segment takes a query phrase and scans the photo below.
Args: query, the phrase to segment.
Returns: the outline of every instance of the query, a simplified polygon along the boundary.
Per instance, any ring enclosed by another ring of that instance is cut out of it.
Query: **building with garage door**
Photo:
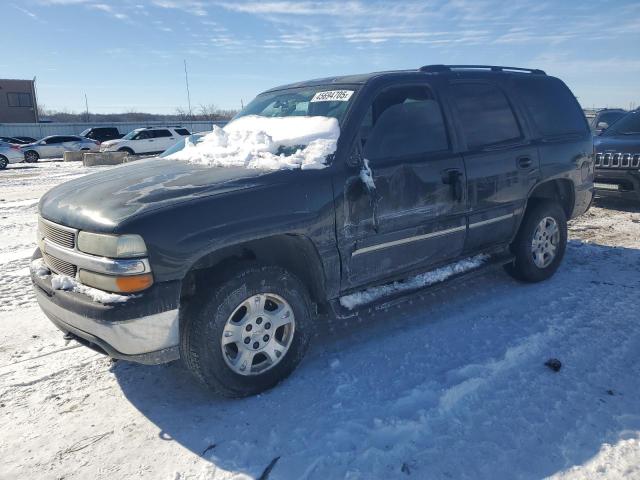
[[[0,123],[34,123],[38,122],[37,105],[34,80],[0,79]]]

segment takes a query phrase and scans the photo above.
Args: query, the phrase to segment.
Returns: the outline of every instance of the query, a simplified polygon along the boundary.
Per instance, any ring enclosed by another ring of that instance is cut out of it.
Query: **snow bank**
[[[234,120],[223,128],[213,126],[213,131],[195,142],[187,138],[183,149],[164,158],[184,161],[211,166],[224,167],[236,166],[249,168],[273,170],[282,169],[318,169],[326,167],[325,161],[327,156],[335,152],[340,131],[338,121],[334,118],[318,116],[310,117],[263,117],[250,115]],[[294,150],[283,153],[283,149]]]
[[[488,255],[482,254],[476,256],[461,260],[452,264],[412,277],[404,281],[370,288],[363,291],[340,297],[340,304],[346,308],[352,310],[361,305],[367,304],[391,294],[420,288],[441,282],[456,274],[460,274],[479,267],[490,257]]]
[[[94,301],[104,304],[119,303],[125,302],[135,296],[128,296],[111,293],[87,286],[82,284],[75,279],[69,276],[52,273],[41,258],[31,261],[31,269],[34,274],[42,278],[51,275],[51,285],[54,290],[72,291],[83,294],[89,297]]]

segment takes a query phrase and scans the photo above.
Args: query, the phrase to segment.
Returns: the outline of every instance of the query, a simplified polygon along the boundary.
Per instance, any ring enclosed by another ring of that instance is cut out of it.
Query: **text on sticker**
[[[318,102],[341,101],[347,102],[354,92],[350,90],[333,90],[331,91],[325,91],[316,93],[310,102]]]

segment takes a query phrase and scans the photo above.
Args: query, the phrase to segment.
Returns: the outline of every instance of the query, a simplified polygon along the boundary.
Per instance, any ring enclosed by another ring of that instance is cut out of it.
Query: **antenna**
[[[191,106],[190,95],[188,77],[186,59],[182,61],[184,61],[185,79],[187,95],[189,115],[191,119],[193,117],[192,112]]]

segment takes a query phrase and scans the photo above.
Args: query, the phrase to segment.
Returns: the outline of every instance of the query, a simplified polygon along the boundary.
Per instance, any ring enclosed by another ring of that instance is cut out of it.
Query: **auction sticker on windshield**
[[[342,101],[347,102],[355,91],[349,90],[333,90],[331,91],[327,91],[317,92],[309,102],[319,102]]]

